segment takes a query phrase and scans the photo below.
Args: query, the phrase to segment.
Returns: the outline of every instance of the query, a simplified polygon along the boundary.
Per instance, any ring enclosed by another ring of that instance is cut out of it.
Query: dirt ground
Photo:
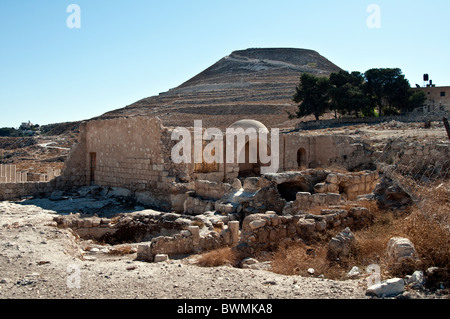
[[[273,299],[306,299],[310,298],[351,299],[365,299],[365,280],[332,281],[327,279],[277,275],[269,271],[244,269],[223,266],[215,268],[206,268],[195,265],[195,256],[159,263],[146,263],[135,260],[136,254],[121,256],[115,256],[102,252],[87,252],[82,249],[87,243],[80,240],[69,229],[58,229],[52,220],[56,213],[39,207],[9,202],[0,202],[1,223],[0,228],[0,298],[29,299],[85,299],[116,299]]]

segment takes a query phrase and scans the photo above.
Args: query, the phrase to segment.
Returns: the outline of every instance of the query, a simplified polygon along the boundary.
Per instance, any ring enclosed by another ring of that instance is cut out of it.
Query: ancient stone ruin
[[[383,153],[366,143],[347,134],[320,135],[316,134],[305,134],[300,131],[282,131],[275,137],[279,152],[277,172],[263,173],[265,165],[259,156],[254,162],[247,156],[242,163],[236,160],[239,155],[264,146],[259,136],[247,136],[241,148],[236,147],[233,161],[214,162],[196,161],[192,153],[192,162],[174,163],[171,153],[178,141],[171,138],[179,128],[163,126],[158,118],[137,116],[133,117],[90,121],[81,124],[78,144],[74,146],[60,176],[48,182],[0,183],[0,200],[20,199],[35,196],[49,197],[53,201],[83,197],[111,197],[118,203],[127,203],[141,208],[131,213],[123,213],[116,216],[91,215],[84,213],[63,214],[55,218],[59,227],[71,227],[81,238],[89,238],[112,244],[138,243],[137,259],[154,262],[156,256],[188,254],[229,246],[251,253],[258,250],[271,249],[282,243],[312,239],[330,229],[340,230],[361,228],[371,223],[371,213],[363,204],[367,198],[374,198],[378,186],[382,184],[377,164]],[[266,129],[262,123],[250,120],[243,120],[229,125],[234,128]],[[195,128],[186,128],[191,136],[188,146],[198,147]],[[448,155],[448,147],[439,146],[431,151],[440,156]],[[230,144],[221,144],[225,155]],[[414,152],[414,145],[409,145],[405,152]],[[202,151],[208,146],[203,141],[199,141]]]

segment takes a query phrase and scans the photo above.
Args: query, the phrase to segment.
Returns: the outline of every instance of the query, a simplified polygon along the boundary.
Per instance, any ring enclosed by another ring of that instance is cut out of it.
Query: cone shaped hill
[[[286,111],[295,112],[296,106],[292,99],[301,74],[305,72],[326,76],[333,72],[338,72],[340,68],[315,51],[303,49],[283,48],[266,48],[235,51],[205,70],[179,86],[156,96],[145,98],[126,107],[106,113],[99,118],[107,118],[142,115],[159,117],[165,126],[193,126],[194,120],[203,120],[203,125],[210,127],[226,127],[238,120],[249,118],[260,121],[269,127],[291,127],[292,123],[288,118]]]

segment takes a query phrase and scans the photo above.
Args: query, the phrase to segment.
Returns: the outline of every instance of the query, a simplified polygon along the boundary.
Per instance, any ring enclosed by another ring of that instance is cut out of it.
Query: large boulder
[[[400,263],[406,260],[416,259],[417,253],[413,244],[409,239],[400,237],[394,237],[389,240],[387,247],[387,254],[388,260],[392,263]]]
[[[393,278],[380,283],[379,283],[369,287],[366,292],[367,295],[370,295],[380,297],[390,297],[398,295],[403,293],[405,284],[403,279],[401,278]]]

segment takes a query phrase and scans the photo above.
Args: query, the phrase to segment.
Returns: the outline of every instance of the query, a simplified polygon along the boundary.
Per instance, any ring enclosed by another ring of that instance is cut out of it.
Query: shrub
[[[200,256],[196,263],[198,265],[202,267],[216,267],[226,265],[236,265],[239,261],[239,257],[238,259],[235,251],[228,247],[224,247],[226,248],[222,248],[204,253]]]

